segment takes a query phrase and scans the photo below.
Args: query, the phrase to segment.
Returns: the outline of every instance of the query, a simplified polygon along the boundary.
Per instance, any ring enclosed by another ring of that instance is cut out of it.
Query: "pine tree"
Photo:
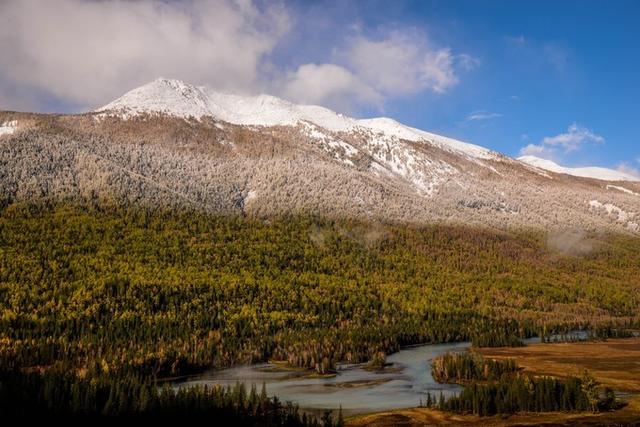
[[[323,424],[323,427],[333,427],[333,423],[332,412],[331,410],[325,410],[322,415],[321,420]]]
[[[264,382],[263,381],[260,396],[260,400],[263,401],[267,400],[268,396],[267,394],[266,383]]]
[[[585,369],[582,378],[582,384],[581,388],[587,399],[588,404],[589,408],[592,412],[596,412],[598,408],[599,396],[600,390],[600,386],[596,379],[591,375],[589,371]]]
[[[336,427],[344,427],[344,421],[342,407],[340,404],[339,408],[338,417],[336,424],[335,423]]]

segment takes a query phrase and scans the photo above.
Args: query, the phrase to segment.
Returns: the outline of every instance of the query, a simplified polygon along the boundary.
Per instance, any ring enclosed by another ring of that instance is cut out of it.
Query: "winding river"
[[[292,401],[307,410],[338,409],[341,405],[345,414],[353,414],[418,406],[421,399],[425,401],[427,391],[437,398],[441,392],[446,396],[461,390],[458,385],[437,383],[431,376],[431,359],[450,351],[464,351],[470,347],[470,343],[446,343],[448,344],[424,345],[405,348],[387,357],[388,367],[380,371],[365,370],[362,365],[338,365],[338,375],[331,377],[308,377],[308,371],[283,371],[268,363],[208,371],[200,375],[175,383],[179,388],[206,384],[233,385],[239,382],[244,383],[248,391],[254,383],[259,392],[264,382],[268,394],[278,396],[281,401]]]
[[[431,374],[431,359],[451,351],[467,351],[471,345],[468,341],[460,343],[432,344],[407,347],[387,357],[388,367],[378,371],[365,369],[363,364],[353,365],[338,365],[337,375],[330,377],[319,377],[309,376],[309,370],[284,370],[275,365],[267,363],[241,366],[232,368],[211,370],[199,375],[186,378],[174,382],[174,387],[188,387],[196,385],[233,385],[243,382],[248,391],[254,384],[259,392],[264,382],[268,394],[278,396],[282,402],[290,401],[297,404],[301,409],[313,412],[329,409],[334,410],[341,406],[345,415],[414,407],[418,406],[421,400],[425,401],[428,392],[437,399],[442,392],[447,397],[462,390],[460,386],[453,384],[441,384],[435,381]],[[552,339],[562,338],[587,339],[587,334],[583,331],[574,331],[564,336],[552,336]],[[539,338],[531,338],[523,340],[525,344],[540,342]]]

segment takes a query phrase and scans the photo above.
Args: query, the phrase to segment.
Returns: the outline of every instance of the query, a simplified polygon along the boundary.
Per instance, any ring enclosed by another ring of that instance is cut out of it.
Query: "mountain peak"
[[[151,82],[130,91],[121,97],[97,110],[99,112],[117,112],[125,118],[138,114],[151,112],[160,113],[182,117],[194,117],[198,118],[210,114],[207,104],[207,96],[202,89],[179,80],[159,78]]]
[[[404,125],[393,119],[384,117],[357,120],[321,106],[296,104],[270,95],[245,96],[217,92],[205,87],[197,87],[178,80],[159,78],[147,84],[132,90],[116,100],[95,111],[106,114],[119,116],[124,119],[140,114],[149,113],[165,114],[177,117],[199,119],[204,116],[210,117],[233,124],[259,126],[295,126],[301,122],[309,122],[330,132],[346,132],[361,131],[382,134],[387,138],[394,138],[430,144],[471,157],[480,158],[496,158],[496,153],[482,147],[433,134]]]

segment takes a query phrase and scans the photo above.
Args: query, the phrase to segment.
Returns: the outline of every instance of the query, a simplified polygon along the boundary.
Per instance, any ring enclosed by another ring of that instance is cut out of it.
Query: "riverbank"
[[[588,426],[616,425],[633,426],[640,426],[640,337],[624,339],[612,339],[601,342],[587,342],[544,344],[530,344],[524,347],[508,348],[482,348],[474,350],[488,358],[515,358],[519,366],[536,375],[546,375],[562,377],[570,375],[580,375],[584,369],[588,369],[601,384],[629,394],[624,398],[628,405],[618,411],[594,414],[586,413],[551,413],[519,414],[507,417],[498,416],[490,417],[482,417],[453,414],[427,408],[415,408],[381,412],[348,418],[347,425],[355,427],[417,426],[440,425],[499,426],[532,425],[567,426],[571,425]]]

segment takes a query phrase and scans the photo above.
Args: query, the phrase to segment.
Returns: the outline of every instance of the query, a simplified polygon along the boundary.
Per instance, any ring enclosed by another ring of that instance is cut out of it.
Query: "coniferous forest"
[[[436,358],[432,362],[432,375],[436,381],[444,383],[459,383],[464,385],[463,390],[449,399],[428,397],[426,406],[448,411],[486,416],[498,414],[511,414],[519,412],[590,411],[605,411],[616,409],[619,404],[613,391],[609,388],[603,389],[588,371],[584,372],[582,378],[571,376],[562,379],[545,376],[537,377],[521,371],[514,359],[498,360],[487,359],[479,354],[466,352],[464,353],[448,353]]]
[[[435,380],[439,382],[445,382],[462,383],[474,381],[482,381],[495,380],[518,372],[518,367],[514,359],[500,360],[485,359],[482,355],[468,352],[463,353],[448,353],[436,358],[432,362],[432,375]]]
[[[486,416],[498,414],[513,414],[519,412],[541,412],[608,411],[617,408],[619,404],[613,391],[609,389],[601,391],[597,383],[586,373],[583,378],[571,377],[561,379],[549,377],[535,377],[530,375],[504,376],[498,380],[485,383],[468,383],[459,394],[442,402],[438,407],[442,410]]]
[[[244,424],[297,425],[314,422],[290,406],[247,390],[201,389],[176,394],[157,387],[156,380],[197,372],[207,368],[273,359],[328,374],[338,362],[367,362],[408,344],[468,341],[485,346],[520,345],[523,338],[584,327],[613,334],[639,324],[640,282],[636,272],[640,261],[640,241],[626,236],[599,236],[599,245],[590,255],[576,257],[549,250],[546,236],[536,232],[508,232],[458,226],[431,225],[418,227],[306,217],[259,218],[214,216],[193,212],[69,204],[7,205],[0,213],[0,365],[2,369],[2,413],[22,413],[36,409],[51,413],[114,414],[174,413],[197,407],[203,413],[215,413]],[[525,411],[531,408],[494,399],[514,392],[500,380],[473,389],[493,398],[488,410],[469,409],[483,414],[495,413],[498,404]],[[570,394],[573,386],[537,378],[532,385]],[[468,409],[465,392],[449,404],[454,409]],[[578,396],[566,406],[580,410],[584,405]]]
[[[316,418],[301,412],[293,404],[280,402],[277,397],[268,397],[264,388],[259,393],[255,387],[247,391],[242,384],[227,388],[217,387],[193,387],[174,390],[168,385],[160,387],[153,381],[142,376],[94,375],[90,378],[80,377],[72,372],[50,370],[41,374],[36,372],[27,373],[3,372],[0,376],[1,385],[0,392],[0,414],[25,417],[46,414],[56,417],[83,417],[94,418],[98,416],[171,418],[176,417],[209,417],[218,425],[262,426],[296,426],[341,425],[341,418],[335,418],[329,413],[325,414],[324,423],[320,424]]]

